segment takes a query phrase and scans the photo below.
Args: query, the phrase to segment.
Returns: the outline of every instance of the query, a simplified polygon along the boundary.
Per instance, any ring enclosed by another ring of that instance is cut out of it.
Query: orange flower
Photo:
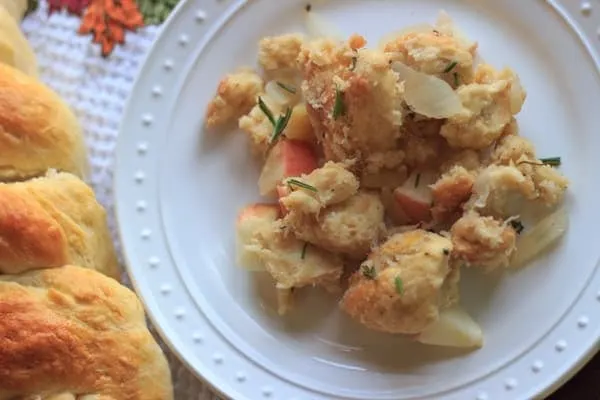
[[[81,34],[93,34],[93,42],[101,45],[102,54],[105,58],[111,53],[117,44],[123,44],[125,41],[125,30],[133,31],[138,28],[143,26],[143,18],[134,0],[92,0],[84,15],[78,32]]]

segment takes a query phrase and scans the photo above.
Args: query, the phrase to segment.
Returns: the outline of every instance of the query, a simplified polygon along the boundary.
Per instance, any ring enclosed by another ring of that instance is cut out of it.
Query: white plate
[[[255,64],[257,39],[265,35],[302,30],[305,0],[254,0],[245,1],[188,0],[170,18],[142,68],[125,114],[117,150],[116,193],[121,233],[130,272],[151,317],[172,349],[199,375],[233,399],[507,399],[527,399],[554,389],[594,353],[600,332],[600,277],[596,271],[600,250],[595,241],[600,224],[600,201],[596,171],[600,171],[600,86],[594,21],[600,21],[600,8],[589,10],[570,0],[571,7],[550,1],[347,0],[313,4],[313,8],[339,25],[345,33],[361,32],[374,44],[382,34],[407,25],[434,20],[440,7],[446,9],[469,36],[479,41],[482,58],[497,66],[511,65],[519,74],[530,95],[519,118],[523,135],[533,138],[541,156],[562,156],[564,173],[572,180],[568,205],[571,221],[570,233],[557,250],[528,268],[496,281],[467,273],[463,282],[463,303],[485,330],[486,344],[480,351],[467,353],[412,344],[395,337],[367,331],[337,311],[335,300],[319,293],[305,295],[293,316],[282,320],[274,314],[269,280],[241,270],[234,264],[234,219],[241,206],[259,199],[256,185],[258,173],[243,134],[210,135],[203,132],[203,113],[221,75],[243,64]]]

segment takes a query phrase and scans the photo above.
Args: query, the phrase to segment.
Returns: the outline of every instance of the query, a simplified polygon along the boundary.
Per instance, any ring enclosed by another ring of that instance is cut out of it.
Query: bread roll
[[[70,172],[79,176],[84,176],[88,167],[85,146],[80,126],[75,116],[58,95],[38,81],[9,66],[0,64],[0,180],[18,180],[42,174],[49,168]]]
[[[4,7],[18,24],[23,18],[28,7],[27,0],[0,0],[0,6]]]
[[[0,273],[14,274],[38,268],[59,267],[68,264],[74,264],[94,269],[116,279],[120,278],[118,262],[107,225],[105,210],[96,200],[92,189],[72,174],[49,171],[45,176],[24,182],[0,184]]]
[[[167,362],[161,350],[147,329],[142,306],[132,291],[94,271],[73,266],[35,271],[13,276],[0,276],[0,400],[31,398],[41,399],[116,400],[169,400],[173,398],[171,379]]]
[[[38,77],[38,67],[36,57],[29,43],[18,25],[26,9],[26,4],[18,0],[0,0],[0,63],[6,64],[20,70],[26,74],[36,78]]]

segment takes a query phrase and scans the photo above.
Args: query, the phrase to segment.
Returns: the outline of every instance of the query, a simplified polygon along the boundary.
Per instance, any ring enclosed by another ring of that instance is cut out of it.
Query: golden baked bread
[[[23,18],[27,10],[28,6],[28,0],[0,0],[0,6],[6,9],[16,22],[19,23]]]
[[[29,43],[26,39],[18,25],[25,11],[27,4],[20,0],[0,0],[0,63],[6,64],[18,69],[30,76],[34,77],[38,77],[38,67],[36,57]]]
[[[0,400],[28,399],[129,400],[169,400],[173,398],[170,372],[164,355],[146,327],[143,308],[134,293],[117,282],[91,270],[73,266],[65,266],[60,268],[34,271],[14,276],[0,276]]]
[[[59,267],[69,263],[96,270],[116,279],[120,278],[118,262],[108,228],[105,210],[96,200],[92,189],[74,175],[51,170],[45,176],[22,182],[10,183],[0,183],[0,273],[13,274],[39,268]]]
[[[9,66],[0,63],[0,181],[22,179],[43,174],[47,169],[51,168],[72,173],[79,176],[84,176],[88,168],[85,145],[79,124],[74,114],[59,96],[37,80]]]

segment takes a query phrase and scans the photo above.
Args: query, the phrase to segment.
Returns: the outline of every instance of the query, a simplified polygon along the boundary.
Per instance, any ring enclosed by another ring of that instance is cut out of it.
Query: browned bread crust
[[[107,225],[105,210],[96,200],[92,189],[74,175],[49,171],[45,176],[24,182],[0,184],[0,273],[13,274],[39,268],[59,267],[68,264],[94,269],[116,279],[120,276],[117,258]]]
[[[0,400],[28,398],[90,400],[169,400],[173,398],[170,374],[165,357],[146,327],[143,308],[134,293],[117,282],[95,271],[73,266],[34,271],[14,276],[0,276]]]
[[[41,175],[49,168],[70,172],[79,176],[85,176],[88,168],[85,145],[79,124],[74,114],[59,96],[39,81],[7,65],[0,64],[0,181],[15,180]]]

